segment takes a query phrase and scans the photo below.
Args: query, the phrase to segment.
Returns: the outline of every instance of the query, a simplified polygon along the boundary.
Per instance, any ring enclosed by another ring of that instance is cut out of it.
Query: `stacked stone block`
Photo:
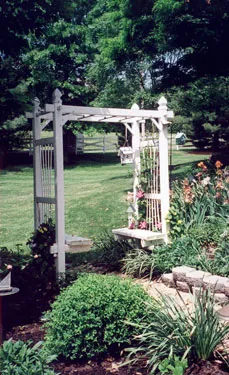
[[[194,294],[200,292],[201,289],[210,289],[214,294],[215,301],[223,304],[229,302],[229,278],[213,275],[210,273],[195,269],[191,267],[183,266],[173,268],[172,273],[163,275],[162,280],[167,286],[176,288],[181,291],[186,292],[190,292]]]

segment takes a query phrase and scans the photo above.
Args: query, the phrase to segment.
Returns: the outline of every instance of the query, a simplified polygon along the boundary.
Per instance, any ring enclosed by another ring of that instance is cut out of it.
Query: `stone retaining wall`
[[[176,288],[181,291],[186,292],[190,292],[194,294],[199,292],[202,288],[206,289],[208,288],[214,292],[214,297],[216,302],[223,304],[227,303],[229,300],[229,278],[213,275],[207,272],[202,271],[189,267],[183,266],[173,268],[172,273],[162,275],[162,280],[167,286]]]

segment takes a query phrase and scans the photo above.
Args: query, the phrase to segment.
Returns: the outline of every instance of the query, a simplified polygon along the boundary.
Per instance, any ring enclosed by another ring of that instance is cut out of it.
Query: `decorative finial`
[[[60,90],[59,89],[55,89],[52,96],[52,102],[55,103],[62,103],[61,98],[62,94]]]
[[[133,110],[139,110],[139,106],[135,103],[134,103],[131,108]]]
[[[159,105],[158,110],[168,111],[167,110],[167,101],[165,97],[163,96],[159,99],[158,104]]]
[[[36,112],[40,111],[40,101],[36,96],[34,99],[34,109]]]

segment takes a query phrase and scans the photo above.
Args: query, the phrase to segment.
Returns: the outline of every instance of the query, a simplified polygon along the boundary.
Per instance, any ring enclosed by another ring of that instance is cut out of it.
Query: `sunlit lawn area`
[[[70,167],[65,167],[65,209],[66,233],[74,234],[87,237],[94,239],[99,236],[105,231],[127,225],[127,216],[126,211],[127,207],[126,198],[127,192],[132,189],[132,165],[121,166],[117,154],[110,154],[89,154],[81,156],[76,164]],[[25,244],[33,230],[33,172],[32,167],[16,167],[3,170],[0,173],[0,246],[6,246],[10,248],[15,248],[17,244]],[[210,154],[201,155],[192,153],[193,150],[188,146],[184,147],[177,151],[175,146],[173,146],[172,163],[174,166],[172,173],[173,178],[180,177],[189,170],[193,162],[207,159]]]

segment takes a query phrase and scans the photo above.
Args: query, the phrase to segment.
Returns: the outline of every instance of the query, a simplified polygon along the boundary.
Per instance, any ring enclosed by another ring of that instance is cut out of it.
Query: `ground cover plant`
[[[129,345],[134,334],[139,330],[135,327],[129,327],[124,321],[131,321],[135,323],[140,323],[141,319],[148,319],[145,302],[149,302],[150,298],[146,292],[138,285],[134,285],[130,280],[123,280],[116,276],[111,276],[92,274],[86,274],[80,276],[76,282],[66,289],[62,291],[53,304],[51,310],[47,315],[47,334],[45,338],[45,347],[48,352],[72,359],[89,358],[98,357],[102,355],[113,354],[119,354],[124,347]]]
[[[12,339],[4,342],[0,349],[0,371],[1,375],[55,375],[54,371],[53,371],[49,365],[56,357],[54,356],[48,356],[41,351],[40,348],[42,343],[40,342],[31,347],[31,342],[25,343],[23,341],[19,341],[13,342]]]

